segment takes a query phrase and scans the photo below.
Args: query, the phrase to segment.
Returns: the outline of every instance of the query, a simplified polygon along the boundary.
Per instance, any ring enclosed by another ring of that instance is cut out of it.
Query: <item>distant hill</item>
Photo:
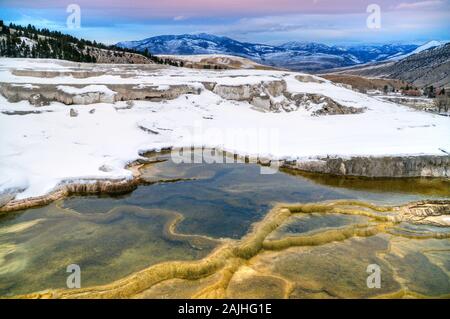
[[[342,46],[330,46],[318,43],[291,42],[278,46],[250,43],[237,41],[227,37],[211,35],[204,34],[165,35],[153,37],[138,41],[119,42],[115,45],[123,48],[132,49],[142,52],[146,50],[159,55],[190,55],[209,54],[232,55],[250,59],[258,63],[270,66],[300,71],[316,72],[339,67],[352,66],[358,64],[385,60],[395,56],[407,54],[417,49],[419,45],[396,45],[392,44],[386,45]]]
[[[369,65],[342,70],[334,73],[348,74],[369,77],[389,78],[402,80],[410,83],[418,87],[424,87],[432,85],[436,87],[446,87],[450,85],[450,43],[434,47],[428,49],[411,55],[399,61],[376,64],[377,65]]]
[[[337,74],[327,74],[321,76],[335,83],[339,83],[351,86],[352,89],[365,93],[370,90],[377,90],[383,92],[383,91],[387,92],[398,91],[411,84],[404,81],[395,79],[368,78],[355,75]]]
[[[248,69],[269,70],[274,68],[267,66],[259,64],[251,60],[245,58],[234,56],[229,55],[209,54],[203,54],[201,55],[158,55],[158,58],[163,61],[168,60],[178,64],[181,66],[198,69],[214,69],[218,70],[229,69]]]
[[[73,37],[56,31],[51,31],[47,29],[39,29],[30,25],[26,27],[11,24],[7,27],[0,19],[0,56],[13,57],[36,58],[48,58],[61,59],[78,62],[117,63],[162,63],[157,58],[147,52],[140,52],[130,49],[126,49],[114,46],[107,46],[103,44]]]

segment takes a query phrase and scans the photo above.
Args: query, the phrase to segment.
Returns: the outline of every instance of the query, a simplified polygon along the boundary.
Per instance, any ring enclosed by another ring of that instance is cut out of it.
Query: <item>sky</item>
[[[194,33],[206,33],[227,36],[240,41],[271,44],[279,44],[291,41],[310,42],[319,42],[329,44],[415,43],[419,44],[431,40],[450,41],[450,0],[206,0],[29,0],[0,0],[0,18],[6,22],[26,25],[30,24],[64,32],[76,36],[109,44],[113,44],[120,41],[137,40],[159,35]],[[73,11],[67,12],[69,4],[76,4],[80,9],[80,26],[66,22]]]

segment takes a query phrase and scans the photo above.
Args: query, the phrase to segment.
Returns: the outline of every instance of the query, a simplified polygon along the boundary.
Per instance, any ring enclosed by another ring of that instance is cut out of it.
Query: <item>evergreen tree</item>
[[[433,98],[435,97],[434,88],[433,86],[429,86],[428,88],[427,95],[428,98]]]

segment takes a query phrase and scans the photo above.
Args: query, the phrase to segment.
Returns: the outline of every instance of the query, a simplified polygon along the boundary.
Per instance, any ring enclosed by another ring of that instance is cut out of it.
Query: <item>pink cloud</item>
[[[395,6],[394,9],[414,9],[427,8],[439,6],[444,4],[446,2],[442,0],[429,0],[427,1],[422,1],[407,3],[409,2],[403,2]]]

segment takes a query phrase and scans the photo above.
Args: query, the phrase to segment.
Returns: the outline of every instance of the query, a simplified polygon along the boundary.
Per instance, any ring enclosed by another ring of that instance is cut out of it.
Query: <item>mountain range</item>
[[[137,41],[118,42],[115,46],[144,52],[146,49],[153,54],[185,55],[204,54],[223,54],[244,57],[265,65],[298,71],[319,72],[330,69],[383,61],[400,59],[434,46],[440,45],[440,42],[432,41],[422,46],[414,44],[396,44],[345,46],[328,45],[317,43],[289,42],[278,46],[237,41],[227,37],[202,33],[200,34],[168,35],[157,36]]]

